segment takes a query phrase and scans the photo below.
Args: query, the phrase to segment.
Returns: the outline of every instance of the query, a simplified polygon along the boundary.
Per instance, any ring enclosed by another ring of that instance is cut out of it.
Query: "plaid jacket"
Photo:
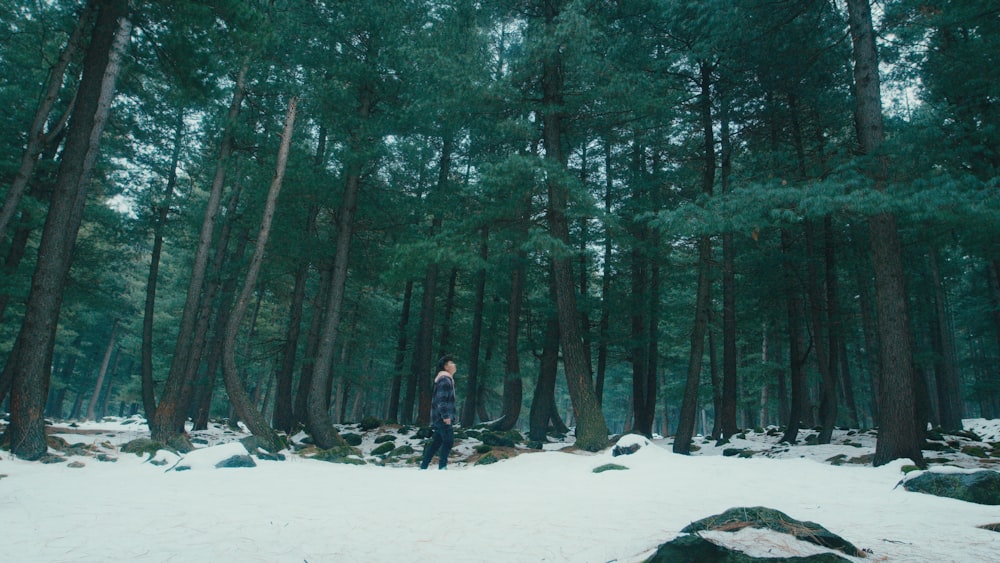
[[[453,378],[447,375],[438,375],[435,380],[432,400],[431,419],[431,423],[443,422],[443,419],[450,419],[452,424],[455,424],[456,404],[455,388]]]

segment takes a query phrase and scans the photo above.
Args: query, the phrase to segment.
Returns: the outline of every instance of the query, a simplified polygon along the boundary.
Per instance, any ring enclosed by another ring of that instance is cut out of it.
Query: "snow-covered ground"
[[[631,455],[613,457],[611,450],[592,454],[572,449],[572,436],[491,464],[477,464],[479,439],[461,439],[448,471],[419,471],[410,458],[420,454],[422,441],[411,431],[389,426],[363,433],[354,426],[342,427],[342,432],[362,434],[362,466],[310,460],[310,448],[285,451],[283,461],[255,460],[257,467],[217,469],[215,463],[246,451],[236,441],[245,435],[220,426],[192,434],[200,449],[182,456],[161,450],[154,456],[121,453],[117,446],[149,434],[143,420],[111,420],[58,426],[55,434],[70,443],[89,446],[89,455],[67,455],[64,463],[23,462],[0,450],[0,560],[17,562],[132,561],[228,562],[429,561],[556,561],[579,562],[641,561],[691,522],[736,507],[767,506],[799,519],[817,522],[867,552],[869,561],[1000,562],[1000,533],[976,527],[1000,522],[1000,508],[905,491],[901,486],[905,459],[877,468],[862,463],[874,450],[874,433],[837,431],[833,446],[778,445],[779,436],[750,432],[720,446],[699,437],[692,456],[673,455],[670,439],[658,439]],[[975,419],[965,425],[983,440],[946,436],[941,451],[925,451],[934,468],[997,468],[1000,457],[979,458],[956,450],[971,445],[1000,456],[1000,421]],[[738,533],[712,532],[705,535],[756,556],[805,555],[825,550],[772,531],[744,530]],[[393,434],[395,446],[413,445],[415,452],[386,463],[370,454],[379,436]],[[610,462],[629,470],[592,472]],[[642,437],[625,436],[619,444],[646,443]],[[497,448],[493,453],[501,457],[520,450]]]

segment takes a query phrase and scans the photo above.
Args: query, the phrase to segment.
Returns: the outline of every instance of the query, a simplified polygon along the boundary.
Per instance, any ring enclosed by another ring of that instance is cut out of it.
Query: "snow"
[[[0,524],[3,560],[22,562],[156,561],[286,562],[451,560],[465,562],[562,561],[573,562],[642,561],[691,522],[736,507],[768,506],[798,519],[816,522],[868,552],[867,561],[1000,562],[1000,534],[976,527],[1000,522],[1000,509],[903,490],[905,459],[877,468],[852,462],[837,466],[826,460],[858,458],[875,450],[873,433],[837,431],[834,446],[778,445],[779,436],[750,432],[722,446],[699,437],[693,456],[673,455],[670,439],[625,435],[616,444],[642,446],[635,454],[613,457],[611,448],[595,454],[572,449],[572,437],[487,465],[474,465],[476,439],[461,440],[448,471],[421,471],[405,460],[384,465],[368,454],[377,436],[398,431],[398,426],[366,432],[361,447],[368,465],[347,465],[309,459],[310,449],[287,451],[279,462],[255,458],[256,468],[215,468],[215,463],[247,452],[237,440],[245,434],[219,426],[191,435],[202,447],[182,456],[161,450],[155,456],[120,453],[117,446],[149,434],[141,419],[110,420],[58,426],[56,434],[72,444],[81,442],[117,460],[104,463],[93,456],[65,455],[67,462],[52,464],[22,461],[0,451]],[[827,550],[779,533],[746,528],[739,532],[703,532],[702,536],[758,557],[802,556]],[[950,453],[926,452],[942,470],[994,468],[998,458],[982,459]],[[966,429],[997,440],[1000,421],[966,420]],[[412,444],[418,456],[422,441],[410,435],[397,437],[396,445]],[[594,473],[593,469],[613,462],[629,470]],[[754,451],[754,456],[722,455],[728,447]],[[341,431],[362,433],[353,425]]]

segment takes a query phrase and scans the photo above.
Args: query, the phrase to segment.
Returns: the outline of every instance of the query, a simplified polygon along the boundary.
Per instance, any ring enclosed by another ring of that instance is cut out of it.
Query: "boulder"
[[[989,470],[982,470],[969,473],[954,473],[924,472],[903,482],[904,489],[910,491],[936,495],[979,504],[992,505],[1000,505],[1000,472]]]
[[[690,524],[680,531],[687,533],[695,533],[701,531],[728,531],[733,532],[749,527],[767,529],[791,535],[797,539],[827,548],[837,550],[854,557],[865,557],[864,553],[849,542],[816,523],[797,520],[777,510],[765,507],[740,507],[730,509],[721,514],[705,518]]]
[[[219,462],[214,466],[217,468],[237,468],[256,467],[256,464],[251,456],[247,455],[235,455]]]
[[[840,563],[848,560],[832,553],[820,554],[803,557],[775,557],[761,558],[755,557],[723,547],[697,535],[682,535],[667,543],[660,546],[652,557],[646,560],[647,563],[743,563],[755,561],[765,561],[769,563],[787,563],[796,562],[819,563]]]

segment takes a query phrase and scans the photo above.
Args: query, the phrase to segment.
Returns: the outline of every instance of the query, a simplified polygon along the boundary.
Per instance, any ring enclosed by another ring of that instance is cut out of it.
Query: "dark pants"
[[[454,434],[452,425],[441,422],[436,422],[433,424],[434,432],[433,437],[430,445],[425,448],[422,459],[421,465],[421,469],[427,469],[434,455],[439,453],[439,459],[438,468],[443,469],[447,466],[449,454],[454,442]]]

